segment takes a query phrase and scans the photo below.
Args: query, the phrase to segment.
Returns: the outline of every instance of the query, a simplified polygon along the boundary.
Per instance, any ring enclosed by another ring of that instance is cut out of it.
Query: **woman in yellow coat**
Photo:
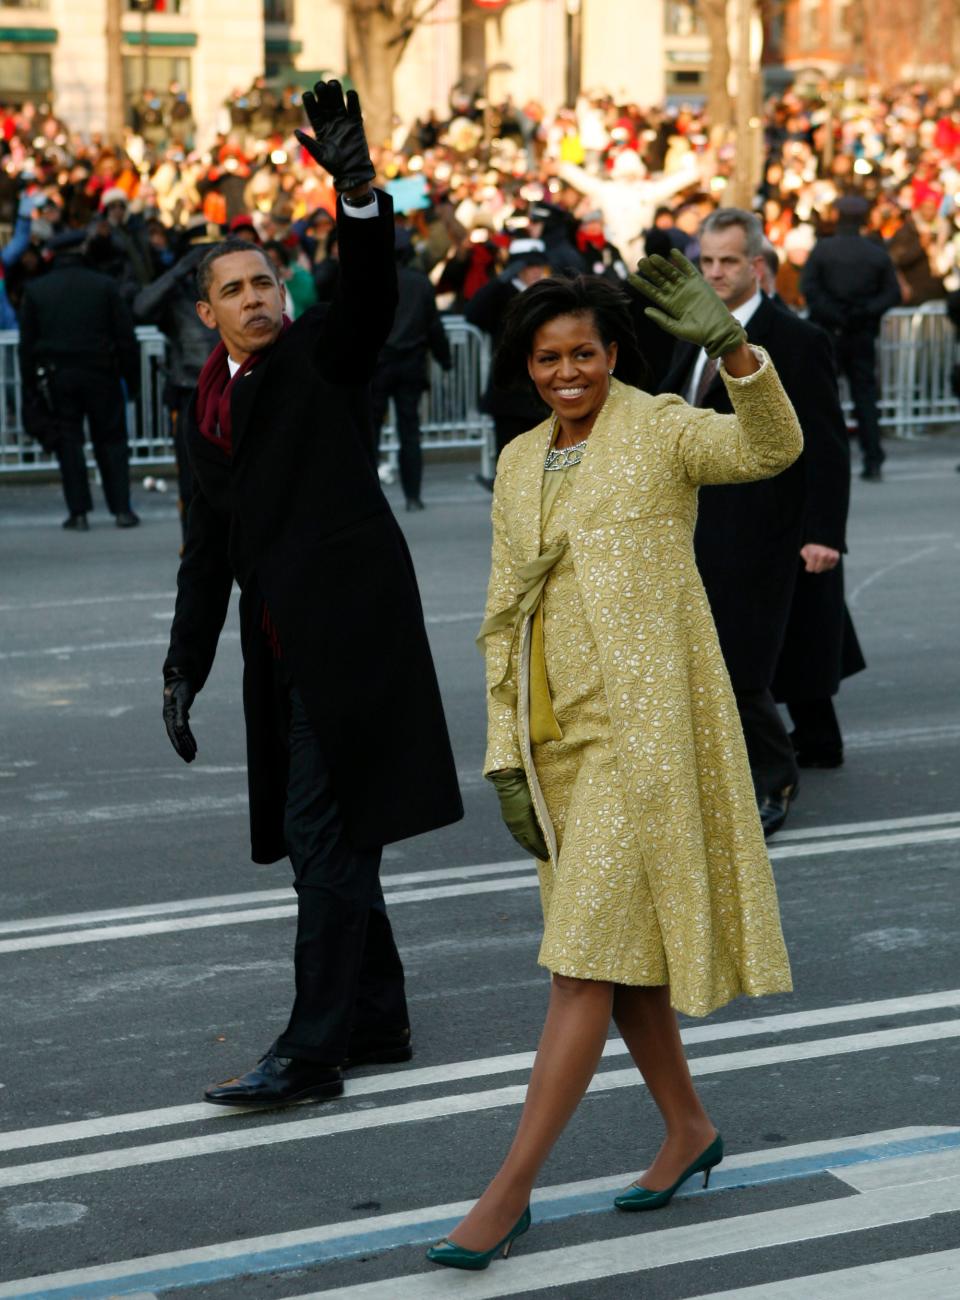
[[[704,345],[708,365],[719,362],[736,414],[725,417],[611,378],[636,376],[636,342],[625,296],[599,279],[548,280],[527,290],[513,306],[497,361],[502,380],[521,364],[555,415],[505,448],[499,463],[494,501],[492,568],[483,637],[490,699],[485,773],[497,787],[505,820],[518,842],[538,860],[545,927],[539,961],[553,973],[549,1008],[516,1138],[499,1173],[451,1236],[429,1250],[429,1259],[451,1267],[479,1269],[529,1227],[529,1196],[540,1167],[579,1102],[599,1062],[612,1016],[663,1117],[667,1136],[653,1163],[615,1203],[623,1210],[658,1208],[695,1172],[708,1173],[722,1158],[722,1140],[702,1107],[686,1065],[675,1012],[703,1016],[737,996],[787,992],[791,986],[775,891],[734,699],[693,555],[698,486],[762,479],[785,470],[803,449],[800,427],[768,357],[747,345],[743,329],[690,264],[678,254],[642,262],[633,283],[657,304],[646,311],[669,332]]]

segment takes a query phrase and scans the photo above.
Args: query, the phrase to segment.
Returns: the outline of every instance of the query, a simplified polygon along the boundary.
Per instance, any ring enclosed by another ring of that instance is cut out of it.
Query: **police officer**
[[[818,241],[805,265],[801,284],[811,320],[828,331],[832,337],[837,368],[849,379],[863,461],[861,478],[868,481],[880,481],[884,456],[880,437],[875,345],[882,315],[902,301],[893,261],[885,248],[861,234],[869,213],[869,203],[858,195],[840,197],[836,204],[837,222],[836,234]]]
[[[37,389],[42,371],[48,384],[59,433],[56,446],[68,516],[62,527],[82,532],[88,529],[87,515],[93,508],[84,453],[84,420],[88,422],[107,505],[119,527],[130,528],[140,522],[131,509],[124,384],[132,397],[139,389],[139,353],[131,316],[113,279],[86,266],[83,256],[84,233],[72,231],[57,236],[48,247],[55,257],[50,272],[28,284],[21,309],[19,358],[24,389]]]

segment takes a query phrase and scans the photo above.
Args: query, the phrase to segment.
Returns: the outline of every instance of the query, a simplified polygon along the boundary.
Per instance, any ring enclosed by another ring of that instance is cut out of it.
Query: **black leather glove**
[[[163,718],[170,741],[179,756],[187,763],[192,762],[197,753],[197,745],[189,725],[189,710],[194,700],[196,692],[187,678],[175,666],[164,669]]]
[[[536,814],[528,783],[524,771],[515,769],[506,769],[490,773],[488,778],[495,787],[500,802],[502,819],[516,843],[530,855],[540,861],[549,861],[549,853]]]
[[[371,161],[363,126],[359,99],[355,90],[348,91],[345,104],[340,83],[336,80],[316,82],[312,93],[308,91],[303,94],[303,106],[316,138],[296,129],[295,134],[300,143],[331,176],[338,192],[348,191],[374,179],[376,173]]]

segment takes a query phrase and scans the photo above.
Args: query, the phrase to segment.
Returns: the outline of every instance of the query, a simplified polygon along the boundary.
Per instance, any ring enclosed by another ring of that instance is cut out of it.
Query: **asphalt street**
[[[944,1300],[960,1295],[960,664],[960,436],[893,443],[885,483],[854,483],[847,595],[870,666],[839,695],[848,758],[842,770],[804,773],[800,797],[772,851],[797,991],[791,996],[736,1003],[706,1021],[683,1021],[693,1069],[729,1153],[705,1192],[692,1182],[664,1211],[618,1216],[611,1196],[640,1172],[660,1142],[657,1115],[617,1037],[612,1037],[596,1083],[542,1174],[531,1230],[508,1259],[475,1276],[430,1269],[423,1250],[454,1224],[497,1166],[515,1123],[549,988],[537,959],[540,919],[535,875],[500,825],[493,795],[479,775],[484,741],[482,666],[474,644],[487,574],[490,502],[464,462],[427,465],[424,514],[400,516],[415,558],[463,787],[467,816],[458,826],[386,849],[382,876],[407,971],[416,1055],[410,1066],[358,1070],[340,1102],[269,1113],[232,1113],[202,1103],[203,1086],[248,1068],[282,1027],[291,999],[293,912],[288,863],[258,868],[249,863],[236,610],[230,616],[212,677],[192,713],[200,757],[189,769],[173,755],[160,720],[161,665],[172,611],[179,535],[172,495],[136,494],[144,526],[120,533],[99,505],[87,536],[61,532],[62,500],[55,484],[0,484],[0,1299],[183,1295],[184,1300],[332,1297],[373,1300],[551,1295],[568,1300],[885,1297]]]

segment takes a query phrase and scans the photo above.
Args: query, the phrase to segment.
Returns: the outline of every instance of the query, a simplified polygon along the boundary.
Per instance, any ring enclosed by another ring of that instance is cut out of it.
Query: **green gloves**
[[[662,329],[676,337],[703,347],[711,359],[716,359],[733,350],[746,341],[746,333],[743,327],[732,315],[724,303],[696,269],[678,250],[674,249],[668,260],[656,254],[639,262],[636,272],[628,278],[631,286],[653,302],[655,307],[645,307],[645,313]]]
[[[549,861],[549,854],[536,815],[525,773],[521,770],[508,769],[490,773],[488,778],[495,787],[501,806],[501,816],[507,828],[518,845],[539,861]]]

